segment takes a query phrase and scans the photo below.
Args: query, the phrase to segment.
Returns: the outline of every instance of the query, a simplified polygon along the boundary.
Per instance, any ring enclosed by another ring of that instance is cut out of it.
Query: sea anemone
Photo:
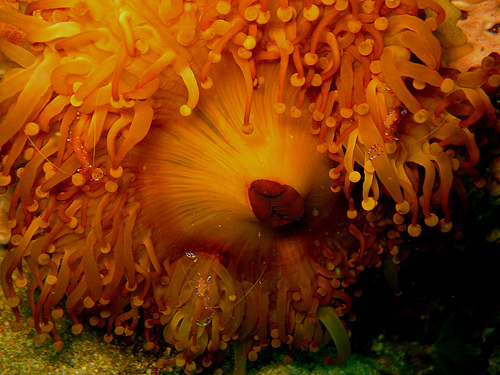
[[[6,71],[0,84],[0,186],[13,192],[5,227],[11,230],[9,245],[1,266],[0,283],[15,318],[10,327],[15,331],[22,329],[18,288],[26,288],[32,315],[26,323],[36,330],[35,342],[41,344],[51,337],[55,351],[64,349],[56,321],[66,313],[73,322],[72,333],[81,333],[85,319],[106,330],[105,342],[118,335],[132,335],[142,319],[147,350],[158,350],[164,340],[179,351],[175,359],[157,363],[184,367],[187,373],[207,367],[218,368],[230,344],[234,347],[236,373],[244,373],[246,359],[253,360],[268,345],[315,351],[333,339],[337,355],[324,359],[327,364],[344,364],[350,356],[349,334],[341,317],[350,315],[351,301],[349,287],[364,268],[383,265],[395,292],[399,292],[395,274],[405,236],[420,237],[424,224],[446,233],[452,229],[451,188],[466,200],[461,176],[468,175],[479,188],[484,182],[474,168],[480,157],[477,131],[489,126],[497,119],[487,94],[499,88],[500,56],[485,56],[480,67],[471,72],[441,71],[441,44],[432,32],[447,17],[442,7],[430,0],[303,1],[154,1],[42,0],[0,8],[2,68]],[[431,9],[435,17],[420,19],[424,9]]]

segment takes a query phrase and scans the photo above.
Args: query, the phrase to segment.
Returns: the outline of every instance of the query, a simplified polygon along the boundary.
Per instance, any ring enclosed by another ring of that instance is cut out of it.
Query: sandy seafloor
[[[119,374],[149,375],[158,374],[183,374],[180,369],[167,369],[159,370],[156,366],[156,362],[162,355],[145,352],[139,343],[125,343],[119,340],[109,344],[102,341],[102,335],[88,327],[78,337],[67,332],[63,333],[65,348],[59,353],[54,352],[49,341],[39,347],[33,341],[34,331],[28,328],[16,333],[10,331],[9,322],[12,316],[4,300],[0,298],[0,375],[40,374],[77,375],[100,374],[104,375]],[[356,354],[352,356],[347,365],[338,367],[327,367],[322,364],[322,357],[329,352],[324,349],[320,355],[301,353],[300,360],[296,360],[290,365],[284,365],[282,361],[285,351],[267,350],[264,357],[255,363],[248,363],[247,374],[292,374],[296,375],[315,374],[349,375],[362,374],[370,375],[387,374],[417,374],[405,359],[404,348],[397,345],[387,345],[376,339],[373,351],[374,358]],[[224,373],[232,373],[232,361],[227,359]],[[71,321],[67,319],[63,324],[71,325]],[[392,372],[385,372],[390,368]],[[168,348],[165,353],[169,353]]]
[[[500,264],[496,261],[500,252],[500,157],[493,161],[500,153],[500,146],[491,150],[479,170],[488,180],[487,188],[480,191],[470,188],[469,199],[471,209],[468,217],[455,227],[462,235],[435,233],[405,244],[412,254],[401,266],[399,274],[403,294],[396,298],[388,286],[381,269],[371,269],[361,273],[358,285],[364,294],[354,300],[352,311],[356,314],[356,320],[347,324],[352,333],[351,341],[354,353],[347,365],[338,367],[323,366],[323,357],[334,354],[331,344],[316,353],[302,352],[295,353],[293,364],[283,365],[283,356],[289,352],[284,348],[276,349],[266,348],[256,362],[247,364],[247,374],[261,374],[404,375],[500,375]],[[5,302],[5,298],[0,293],[0,375],[41,374],[79,375],[102,374],[130,375],[147,374],[182,374],[179,369],[157,369],[156,361],[169,355],[170,349],[164,347],[156,355],[143,350],[140,336],[128,343],[117,338],[109,345],[102,340],[104,332],[86,325],[82,335],[74,336],[69,331],[71,323],[67,317],[62,319],[60,332],[65,343],[63,351],[57,353],[52,350],[50,339],[40,347],[33,342],[34,331],[26,327],[20,332],[11,332],[9,325],[12,315]],[[232,358],[226,358],[223,369],[224,374],[232,374]],[[27,303],[24,298],[24,319],[28,318]],[[454,207],[455,213],[460,215],[461,207]],[[499,145],[497,137],[492,143]]]

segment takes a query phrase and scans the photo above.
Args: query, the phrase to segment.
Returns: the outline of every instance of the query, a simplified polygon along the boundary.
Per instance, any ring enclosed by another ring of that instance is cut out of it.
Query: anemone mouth
[[[304,213],[305,209],[305,204],[301,195],[292,186],[281,184],[279,182],[268,180],[260,179],[252,182],[248,190],[248,195],[251,207],[254,214],[257,219],[264,224],[273,227],[283,226],[292,222],[300,219]]]

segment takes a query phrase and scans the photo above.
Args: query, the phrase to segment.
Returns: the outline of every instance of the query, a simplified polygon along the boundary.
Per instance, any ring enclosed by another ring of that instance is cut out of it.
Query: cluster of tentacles
[[[453,227],[449,199],[453,187],[462,198],[466,194],[459,176],[466,174],[479,186],[484,183],[474,168],[479,158],[477,129],[491,126],[497,118],[488,96],[500,87],[500,55],[486,56],[480,67],[466,73],[440,69],[441,45],[432,32],[447,17],[442,8],[431,0],[407,0],[265,1],[126,1],[43,0],[18,4],[21,9],[0,9],[2,68],[7,70],[0,83],[0,190],[13,192],[6,226],[12,234],[2,262],[0,280],[7,302],[14,312],[13,331],[22,329],[18,288],[26,288],[33,316],[27,323],[36,330],[35,342],[41,344],[50,336],[55,351],[63,348],[56,321],[66,312],[73,321],[72,333],[79,334],[88,315],[92,324],[106,329],[105,341],[111,341],[115,335],[132,335],[142,316],[147,350],[158,350],[162,337],[180,352],[174,360],[160,361],[159,365],[175,364],[190,372],[220,364],[230,343],[234,344],[237,370],[244,373],[245,359],[255,360],[263,347],[284,345],[313,351],[333,338],[339,352],[328,363],[345,363],[350,353],[348,335],[340,318],[351,310],[351,298],[345,290],[365,267],[380,266],[386,256],[391,267],[401,261],[398,252],[406,232],[415,237],[424,230],[419,223],[447,232]],[[140,225],[142,202],[136,199],[137,176],[126,159],[152,128],[174,116],[193,116],[202,90],[210,90],[218,84],[211,73],[228,58],[239,67],[246,93],[239,127],[244,138],[263,124],[251,123],[254,94],[272,84],[278,85],[273,111],[305,125],[301,131],[315,135],[316,151],[332,164],[329,174],[332,191],[348,198],[342,213],[347,246],[332,244],[332,233],[306,237],[310,244],[293,247],[281,242],[277,258],[265,256],[266,261],[252,277],[240,277],[231,260],[216,251],[188,252],[169,257],[165,249],[158,249],[153,228]],[[280,66],[276,84],[259,76],[259,69],[268,64]],[[284,97],[290,89],[298,92],[296,103],[288,103]],[[426,8],[437,17],[420,18]]]

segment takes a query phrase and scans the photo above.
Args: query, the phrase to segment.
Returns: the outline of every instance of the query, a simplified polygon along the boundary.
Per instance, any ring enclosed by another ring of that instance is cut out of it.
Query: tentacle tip
[[[83,325],[81,324],[76,324],[72,326],[71,329],[72,334],[77,335],[81,334],[83,331]]]
[[[452,227],[453,226],[451,221],[445,219],[441,219],[439,222],[439,230],[443,233],[447,233],[451,231]]]
[[[192,112],[192,109],[187,105],[182,105],[180,108],[180,114],[185,117],[190,116]]]
[[[252,124],[244,124],[241,129],[244,134],[249,135],[253,133],[254,128]]]
[[[292,86],[297,87],[302,87],[305,83],[305,76],[300,77],[298,73],[294,73],[290,78],[290,82]]]
[[[302,111],[300,109],[295,106],[293,106],[290,111],[290,115],[293,116],[291,117],[297,119],[301,117],[302,115]]]
[[[318,145],[317,146],[316,148],[319,153],[326,153],[328,150],[328,144],[326,143],[322,143]]]
[[[18,296],[15,296],[7,298],[7,306],[9,306],[11,308],[15,308],[19,306],[20,302],[20,297]]]
[[[455,82],[450,78],[445,78],[441,84],[440,89],[443,93],[450,93],[455,87]]]
[[[346,216],[350,219],[355,219],[357,216],[357,211],[355,210],[348,210]]]
[[[275,103],[273,106],[273,110],[275,114],[279,115],[283,114],[286,110],[286,105],[283,103]]]
[[[316,21],[320,14],[320,11],[318,6],[314,4],[313,4],[308,8],[304,8],[303,12],[304,18],[310,22]]]
[[[291,21],[292,19],[295,15],[295,8],[291,7],[285,7],[287,8],[281,7],[279,7],[277,11],[277,16],[280,20],[281,21],[286,23],[287,22]]]
[[[304,56],[304,61],[307,65],[312,66],[316,64],[319,58],[317,54],[308,52]]]
[[[356,183],[360,181],[361,179],[361,174],[359,172],[355,171],[354,171],[350,173],[349,172],[349,177],[348,177],[350,182]]]
[[[377,205],[377,201],[372,197],[368,197],[368,198],[362,201],[362,207],[365,211],[369,211],[373,210],[376,206]]]
[[[408,232],[412,237],[416,237],[420,236],[422,232],[422,228],[421,226],[417,224],[415,225],[412,224],[408,226]]]
[[[438,225],[439,221],[439,220],[438,216],[433,213],[431,213],[430,216],[426,217],[424,220],[425,224],[430,227],[434,227],[434,226]]]
[[[208,55],[208,59],[210,63],[214,64],[220,62],[222,58],[222,55],[213,51],[210,51]]]
[[[405,201],[402,202],[397,204],[396,205],[396,210],[399,214],[404,215],[406,215],[410,210],[410,206],[409,202]]]
[[[208,77],[206,77],[206,79],[200,83],[202,88],[205,89],[209,89],[213,87],[213,82],[212,78]]]
[[[10,175],[6,175],[0,174],[0,186],[7,186],[11,184],[12,179]]]

